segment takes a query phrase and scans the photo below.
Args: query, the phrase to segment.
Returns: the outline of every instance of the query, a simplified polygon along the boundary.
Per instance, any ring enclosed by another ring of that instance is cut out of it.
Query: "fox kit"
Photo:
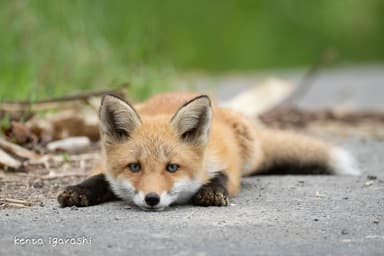
[[[156,96],[134,107],[122,99],[111,95],[104,96],[99,111],[100,127],[105,165],[102,173],[90,177],[80,184],[68,187],[57,197],[61,206],[89,206],[112,200],[123,199],[145,210],[161,210],[173,204],[189,203],[202,206],[227,206],[230,198],[238,193],[242,176],[257,174],[279,173],[284,174],[341,174],[358,175],[354,161],[348,153],[342,149],[312,138],[282,131],[257,129],[251,121],[241,114],[215,105],[208,96],[189,93],[169,93]]]

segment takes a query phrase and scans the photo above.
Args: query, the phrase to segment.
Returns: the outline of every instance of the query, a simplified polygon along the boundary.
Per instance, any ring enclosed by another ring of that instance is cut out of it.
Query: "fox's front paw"
[[[84,207],[88,206],[92,204],[91,191],[89,191],[89,189],[79,186],[75,185],[76,186],[69,186],[65,188],[65,190],[58,195],[57,199],[59,203],[62,207],[68,207],[73,206]]]
[[[209,184],[202,187],[201,187],[199,191],[193,196],[192,201],[193,204],[201,206],[227,206],[229,203],[229,197],[227,189],[223,186],[219,184]]]

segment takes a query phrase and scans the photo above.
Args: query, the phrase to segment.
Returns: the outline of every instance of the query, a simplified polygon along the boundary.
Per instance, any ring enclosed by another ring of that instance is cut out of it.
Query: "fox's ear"
[[[203,95],[195,98],[183,105],[176,113],[171,120],[171,124],[184,141],[190,143],[200,145],[208,144],[212,113],[211,104],[209,97],[205,95]]]
[[[141,125],[141,120],[138,114],[132,106],[121,98],[111,95],[106,95],[102,97],[101,105],[99,111],[100,129],[101,133],[105,140],[107,144],[119,143],[123,142],[128,139],[130,135],[137,127]]]

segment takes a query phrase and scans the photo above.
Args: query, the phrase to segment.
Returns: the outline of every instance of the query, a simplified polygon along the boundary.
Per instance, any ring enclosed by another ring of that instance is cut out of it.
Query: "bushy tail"
[[[360,172],[354,159],[347,151],[339,147],[331,145],[320,140],[288,132],[280,131],[269,131],[261,131],[259,135],[261,139],[261,147],[263,152],[261,164],[256,173],[259,174],[325,174],[348,175],[359,175]]]

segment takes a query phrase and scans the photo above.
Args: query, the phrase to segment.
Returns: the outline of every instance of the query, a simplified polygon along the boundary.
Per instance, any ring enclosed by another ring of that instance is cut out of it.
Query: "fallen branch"
[[[24,200],[15,199],[7,198],[3,200],[5,201],[3,202],[9,203],[24,204],[24,205],[28,203]]]
[[[14,155],[25,160],[30,159],[35,159],[39,158],[39,155],[35,154],[35,153],[24,148],[16,144],[11,143],[0,137],[0,149],[3,149],[4,151]]]
[[[97,151],[96,153],[89,153],[78,155],[70,155],[66,156],[60,155],[45,155],[38,159],[34,159],[27,161],[26,160],[26,165],[45,165],[50,162],[57,163],[79,161],[84,161],[97,159],[101,156],[100,155]]]
[[[21,162],[20,162],[2,150],[0,148],[0,167],[6,167],[4,168],[10,167],[16,169],[17,169],[22,166]]]
[[[266,112],[273,111],[279,108],[284,107],[291,106],[301,98],[309,91],[313,84],[314,79],[320,70],[329,65],[335,60],[336,54],[334,50],[328,49],[322,53],[320,57],[315,61],[304,75],[300,80],[297,85],[294,89],[289,96],[284,99],[274,107]]]
[[[47,175],[40,177],[42,179],[46,180],[50,180],[59,178],[68,177],[75,177],[73,176],[80,177],[86,177],[90,175],[88,174],[84,174],[72,172],[65,173],[55,174],[51,172]]]
[[[7,198],[2,200],[1,199],[1,204],[7,206],[9,206],[23,208],[32,206],[32,203],[28,202],[24,200],[15,199]]]
[[[95,97],[99,97],[106,94],[112,94],[123,97],[124,95],[123,89],[126,89],[128,86],[128,84],[123,84],[120,88],[112,90],[107,90],[93,91],[71,95],[40,100],[34,101],[2,101],[0,104],[0,110],[8,112],[29,112],[38,111],[56,108],[62,103],[67,103],[73,101],[86,101],[90,98]]]
[[[6,207],[10,207],[23,208],[27,208],[28,206],[22,204],[6,203],[0,203],[1,206]]]

